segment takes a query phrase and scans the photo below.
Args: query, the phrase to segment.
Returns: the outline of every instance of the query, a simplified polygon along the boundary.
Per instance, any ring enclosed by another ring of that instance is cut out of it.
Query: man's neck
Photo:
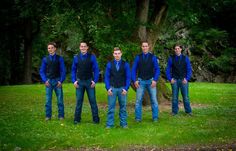
[[[88,53],[86,52],[81,52],[82,55],[86,55]]]
[[[118,59],[115,59],[116,62],[118,62],[122,59],[120,58],[121,59],[116,60]]]
[[[176,54],[176,56],[181,56],[181,52],[180,54]]]
[[[52,56],[53,56],[57,53],[53,53],[51,54],[49,55]]]

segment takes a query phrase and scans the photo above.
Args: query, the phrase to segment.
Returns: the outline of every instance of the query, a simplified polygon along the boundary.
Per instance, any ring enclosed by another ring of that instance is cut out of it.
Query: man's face
[[[50,55],[54,55],[56,51],[56,47],[53,46],[55,45],[48,45],[48,51]]]
[[[118,61],[121,59],[122,54],[120,50],[115,50],[113,53],[114,59]]]
[[[149,47],[148,43],[144,42],[143,41],[141,48],[142,48],[142,51],[144,54],[148,53],[149,49]]]
[[[88,49],[88,47],[86,43],[81,43],[80,46],[80,51],[82,54],[86,54]]]
[[[181,55],[182,48],[181,50],[180,46],[175,46],[175,50],[174,50],[176,55],[178,56]]]

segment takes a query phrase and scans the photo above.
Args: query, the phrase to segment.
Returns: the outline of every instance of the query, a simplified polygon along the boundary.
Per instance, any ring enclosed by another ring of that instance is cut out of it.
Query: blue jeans
[[[192,111],[190,104],[189,97],[188,86],[188,82],[187,84],[183,84],[181,79],[177,79],[175,83],[170,85],[172,86],[172,112],[173,114],[177,114],[179,109],[178,105],[178,101],[179,89],[181,90],[182,98],[183,98],[183,102],[186,114],[187,113],[191,113]]]
[[[122,89],[124,88],[120,87],[122,88],[112,88],[112,91],[113,95],[109,96],[108,94],[108,104],[107,121],[106,126],[111,127],[115,126],[114,125],[114,118],[116,102],[116,98],[118,97],[118,100],[120,108],[119,112],[120,122],[120,126],[123,127],[127,126],[127,114],[126,109],[127,95],[122,95]]]
[[[79,122],[81,121],[81,115],[83,102],[85,90],[86,90],[88,97],[92,112],[93,120],[94,123],[99,123],[100,119],[99,119],[97,103],[96,102],[95,92],[95,88],[91,88],[91,80],[79,80],[78,82],[79,88],[76,88],[76,105],[74,117],[74,121]]]
[[[157,98],[156,93],[157,95],[157,91],[156,87],[152,88],[151,85],[152,79],[147,80],[143,80],[139,78],[138,80],[139,82],[139,87],[136,92],[136,97],[135,114],[135,120],[137,121],[141,121],[142,119],[142,102],[144,93],[147,88],[147,92],[148,91],[150,97],[152,112],[152,118],[154,121],[158,120],[158,105]]]
[[[46,102],[45,107],[46,113],[46,117],[51,118],[52,114],[52,94],[54,89],[57,99],[58,111],[58,115],[59,119],[60,117],[64,118],[64,109],[63,96],[63,92],[62,87],[57,88],[57,84],[59,80],[60,79],[49,79],[50,86],[48,88],[46,85]]]

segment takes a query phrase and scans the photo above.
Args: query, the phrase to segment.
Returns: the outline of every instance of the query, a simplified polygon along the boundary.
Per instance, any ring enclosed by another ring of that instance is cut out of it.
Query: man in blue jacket
[[[72,81],[76,89],[76,105],[74,119],[74,124],[77,124],[81,122],[81,116],[84,94],[85,90],[87,93],[92,112],[93,120],[94,123],[99,123],[100,119],[99,120],[97,101],[96,103],[95,89],[95,85],[99,78],[99,70],[95,55],[88,53],[88,48],[89,48],[86,42],[81,42],[80,45],[80,52],[78,55],[74,56],[72,67],[72,76],[71,74]]]
[[[119,115],[120,119],[120,126],[123,128],[127,128],[127,113],[126,109],[127,99],[127,92],[130,85],[131,78],[130,71],[129,63],[121,59],[122,53],[121,49],[117,47],[115,47],[113,52],[114,60],[110,62],[107,63],[105,75],[105,85],[107,90],[108,96],[108,110],[107,117],[106,128],[110,128],[114,126],[114,118],[116,102],[116,98],[118,97],[118,100],[120,107]]]
[[[158,119],[158,112],[157,91],[156,86],[160,73],[160,69],[158,64],[157,57],[153,55],[153,54],[149,52],[149,45],[147,41],[143,41],[141,44],[142,53],[136,56],[133,64],[132,71],[132,80],[137,90],[136,93],[135,117],[136,122],[141,122],[142,118],[142,102],[144,93],[147,88],[150,97],[152,112],[152,119],[155,123]],[[136,72],[137,74],[137,79],[136,76]]]
[[[176,54],[170,57],[169,57],[167,65],[166,72],[167,80],[171,83],[172,91],[172,114],[173,116],[177,114],[179,109],[178,104],[178,99],[179,89],[181,90],[181,94],[182,94],[185,111],[188,115],[192,115],[192,110],[190,104],[189,98],[188,81],[190,80],[192,73],[191,64],[189,58],[181,53],[182,51],[182,46],[178,44],[176,44],[174,48],[175,53]]]
[[[43,58],[42,63],[40,70],[40,75],[42,79],[43,83],[45,83],[46,89],[46,102],[45,106],[46,112],[46,121],[50,120],[52,116],[52,95],[53,89],[55,92],[57,97],[58,113],[58,118],[61,120],[65,119],[64,118],[64,108],[63,95],[62,84],[65,79],[66,73],[66,71],[64,61],[62,57],[58,55],[56,55],[56,43],[52,42],[49,42],[47,46],[49,54],[48,56]]]

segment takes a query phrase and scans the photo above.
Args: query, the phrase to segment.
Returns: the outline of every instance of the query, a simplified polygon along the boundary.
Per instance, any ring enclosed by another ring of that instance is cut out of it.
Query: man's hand
[[[75,81],[74,84],[75,88],[79,88],[78,81]]]
[[[127,94],[127,91],[124,89],[122,89],[122,93],[120,94],[125,95]]]
[[[91,81],[91,88],[94,88],[96,83],[93,81]]]
[[[176,81],[172,78],[170,82],[172,83],[170,84],[174,84]]]
[[[49,81],[46,81],[45,84],[46,87],[50,87],[50,85]]]
[[[151,87],[153,88],[156,87],[157,82],[153,80],[152,81]]]
[[[113,95],[112,90],[111,88],[107,91],[109,96],[112,96]]]
[[[135,85],[136,88],[139,88],[139,81],[135,81],[134,85]]]
[[[183,84],[187,84],[188,81],[187,81],[185,77],[182,81]]]
[[[58,80],[57,87],[58,88],[60,88],[62,85],[63,84],[59,81]]]

